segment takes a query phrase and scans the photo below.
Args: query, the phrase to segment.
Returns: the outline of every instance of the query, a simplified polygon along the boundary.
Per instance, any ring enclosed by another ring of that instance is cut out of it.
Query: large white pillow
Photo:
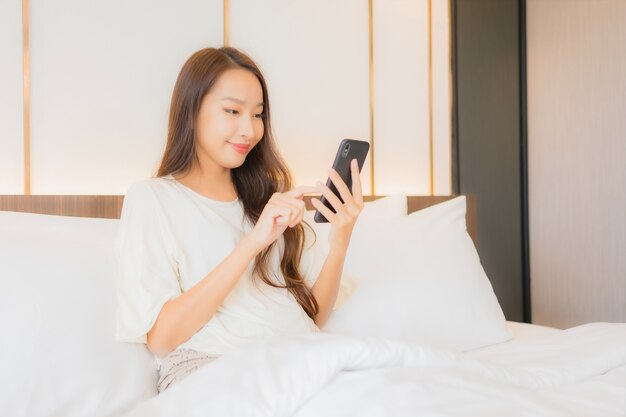
[[[467,232],[465,223],[466,205],[465,197],[461,196],[399,218],[375,222],[364,222],[354,232],[343,270],[357,279],[357,287],[341,307],[334,311],[323,329],[328,332],[353,335],[380,336],[420,342],[460,350],[467,350],[506,341],[511,338],[500,306],[481,264],[473,242]]]
[[[404,193],[395,193],[375,200],[364,203],[364,207],[360,214],[355,227],[355,231],[364,224],[402,217],[407,216],[407,195]],[[330,223],[315,223],[314,218],[315,210],[307,210],[304,216],[304,220],[311,225],[324,249],[326,254],[328,250],[328,235],[330,231]]]
[[[404,193],[395,193],[369,202],[364,203],[364,207],[357,220],[353,234],[359,234],[358,230],[365,227],[371,223],[376,224],[407,216],[407,195]],[[317,239],[316,244],[320,246],[321,254],[325,257],[329,250],[329,246],[328,239],[331,226],[330,223],[315,223],[314,218],[315,210],[307,210],[304,216],[304,220],[314,229]],[[349,270],[344,269],[338,294],[333,310],[340,308],[351,295],[357,284],[355,277],[351,274]]]
[[[0,362],[0,409],[3,416],[37,416],[92,417],[117,415],[143,400],[156,395],[157,374],[151,354],[144,345],[119,343],[114,339],[116,306],[113,244],[119,220],[69,217],[0,211],[0,281],[2,285],[0,300],[0,327],[2,331]]]

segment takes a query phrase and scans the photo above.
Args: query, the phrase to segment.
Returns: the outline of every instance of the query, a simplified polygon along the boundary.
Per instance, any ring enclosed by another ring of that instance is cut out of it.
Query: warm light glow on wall
[[[340,140],[347,137],[371,141],[370,152],[361,176],[364,194],[383,195],[400,191],[415,195],[451,194],[451,157],[450,6],[448,0],[429,0],[422,2],[387,2],[383,0],[368,0],[366,10],[360,0],[345,1],[331,16],[323,8],[337,5],[331,0],[316,2],[314,10],[320,20],[327,19],[332,32],[320,32],[320,25],[307,26],[305,20],[294,26],[284,13],[306,19],[309,5],[277,0],[276,8],[250,0],[223,1],[217,6],[212,3],[209,15],[213,14],[210,36],[189,24],[191,35],[178,40],[186,47],[178,49],[172,41],[170,55],[175,55],[171,69],[154,84],[158,89],[150,89],[152,96],[136,94],[136,104],[130,107],[139,117],[102,119],[116,102],[124,102],[129,86],[117,96],[99,97],[112,91],[103,86],[90,92],[100,98],[80,97],[86,89],[62,89],[68,97],[58,101],[60,88],[69,81],[69,69],[77,58],[62,42],[70,37],[58,36],[31,55],[31,44],[60,31],[83,29],[80,17],[74,17],[67,28],[49,22],[62,20],[63,12],[40,3],[36,19],[31,21],[29,0],[23,0],[23,127],[24,193],[51,194],[122,194],[130,183],[154,174],[163,149],[168,106],[174,79],[189,51],[216,44],[241,48],[260,64],[270,87],[278,142],[297,183],[309,183],[326,178],[326,172]],[[298,100],[310,99],[322,124],[307,138],[307,118],[299,120],[295,114]],[[75,127],[69,118],[62,124],[53,118],[57,111],[73,114],[81,101],[94,106],[91,114],[82,107],[76,116],[86,118]],[[288,36],[299,41],[285,49],[269,41],[279,26],[284,39],[286,29],[298,28]],[[285,64],[307,54],[319,56],[308,68],[285,72]],[[156,14],[142,21],[152,34],[164,16]],[[105,68],[108,77],[98,77],[99,83],[113,86],[120,75]],[[88,85],[91,67],[74,68],[81,73],[77,82]],[[131,16],[148,6],[146,0],[124,12]],[[172,6],[169,14],[189,15],[188,7]],[[40,86],[31,98],[31,74],[34,70]],[[310,83],[321,72],[326,80],[303,89],[297,85]],[[107,5],[102,19],[115,19],[114,6]],[[146,55],[132,57],[139,65],[148,66],[150,58]],[[329,94],[325,97],[312,94],[327,82]],[[188,0],[198,10],[209,9],[203,1]],[[342,46],[330,51],[322,46],[326,40]],[[254,28],[254,19],[263,21],[264,32]],[[56,109],[49,116],[41,109]],[[97,117],[98,123],[89,122],[88,117]],[[267,24],[272,18],[277,19],[274,25]],[[348,89],[340,91],[332,83]],[[356,71],[341,72],[349,67]],[[96,31],[93,37],[105,35]],[[153,71],[153,77],[163,72]],[[301,149],[308,149],[304,157]],[[94,165],[100,159],[102,166]]]

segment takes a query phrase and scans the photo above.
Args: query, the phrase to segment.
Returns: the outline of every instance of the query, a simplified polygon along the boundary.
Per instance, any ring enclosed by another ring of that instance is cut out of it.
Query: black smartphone
[[[339,174],[352,193],[352,182],[350,164],[351,160],[356,158],[358,163],[359,173],[360,173],[369,150],[370,144],[364,141],[351,139],[343,139],[340,144],[332,166]],[[339,199],[342,203],[344,202],[335,186],[330,178],[328,178],[326,184],[330,189]],[[328,221],[317,209],[314,215],[314,221],[318,223],[327,223]],[[320,201],[334,213],[336,212],[329,201],[322,195]]]

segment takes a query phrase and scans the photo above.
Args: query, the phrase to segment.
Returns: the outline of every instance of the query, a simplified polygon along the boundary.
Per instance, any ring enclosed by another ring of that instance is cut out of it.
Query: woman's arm
[[[325,324],[331,313],[337,297],[340,284],[340,280],[343,268],[346,252],[345,250],[331,250],[327,256],[317,279],[312,288],[312,292],[319,306],[318,312],[315,318],[316,325],[321,328]]]
[[[329,177],[339,192],[343,202],[326,186],[319,181],[317,185],[322,189],[322,193],[335,209],[335,214],[318,199],[314,198],[310,201],[331,224],[331,230],[329,236],[330,249],[326,259],[312,290],[319,307],[315,320],[316,325],[321,328],[330,315],[338,294],[343,267],[349,243],[355,223],[364,206],[357,162],[354,158],[351,163],[352,193],[338,173],[334,169],[329,170]]]
[[[229,255],[201,280],[186,292],[165,303],[160,312],[155,323],[147,335],[147,345],[149,350],[159,356],[165,356],[194,335],[210,320],[240,279],[250,263],[263,249],[275,241],[287,227],[293,227],[301,221],[305,207],[301,197],[308,192],[319,191],[316,187],[301,186],[284,193],[275,193],[265,206],[251,233],[243,238]]]
[[[147,335],[147,348],[158,356],[164,356],[186,341],[204,326],[213,315],[237,283],[250,263],[262,248],[248,237],[244,237],[229,255],[199,282],[179,296],[165,303],[160,312],[155,323]]]

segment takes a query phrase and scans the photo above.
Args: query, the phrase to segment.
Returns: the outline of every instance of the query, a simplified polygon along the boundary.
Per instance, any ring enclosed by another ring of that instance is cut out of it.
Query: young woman
[[[337,296],[344,260],[354,225],[363,207],[362,191],[356,160],[352,161],[353,186],[351,191],[334,170],[329,170],[329,176],[340,192],[343,203],[324,185],[293,187],[290,173],[276,148],[272,134],[268,93],[263,75],[251,59],[234,48],[207,48],[194,53],[181,69],[172,95],[166,148],[156,177],[133,183],[126,193],[116,243],[118,304],[117,341],[145,343],[154,355],[159,373],[158,391],[162,391],[203,364],[238,346],[273,335],[319,331],[328,318]],[[312,228],[302,220],[305,208],[303,194],[322,193],[334,207],[335,214],[314,197],[311,202],[331,223],[328,255],[320,253]]]

